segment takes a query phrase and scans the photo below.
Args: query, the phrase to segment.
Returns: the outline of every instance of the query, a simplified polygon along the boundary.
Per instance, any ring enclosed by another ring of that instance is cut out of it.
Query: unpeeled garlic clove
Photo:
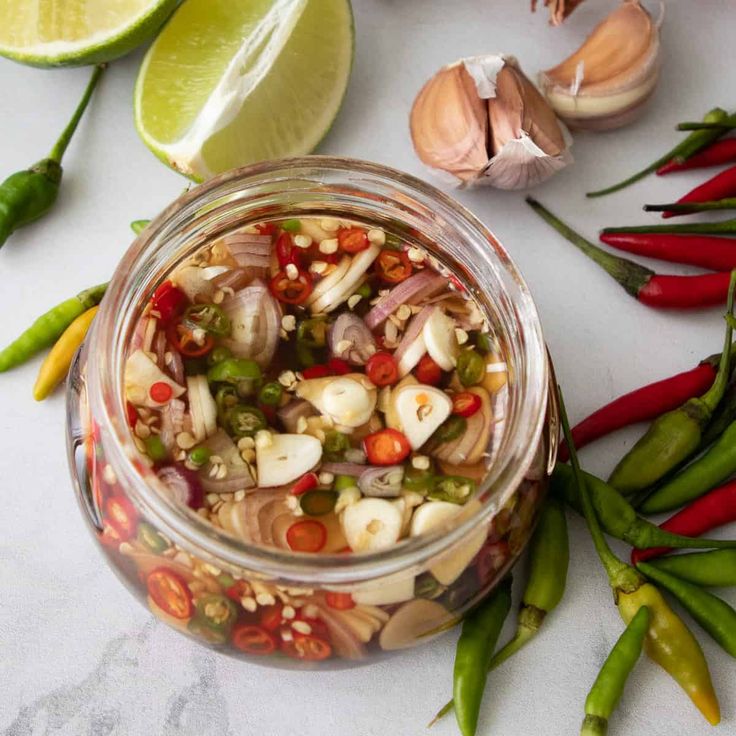
[[[565,130],[541,94],[525,76],[514,58],[502,55],[489,55],[463,59],[442,69],[426,83],[415,100],[411,113],[410,128],[415,149],[420,159],[432,168],[451,175],[454,183],[462,186],[488,184],[505,189],[520,189],[539,183],[572,161],[568,151],[569,139]]]
[[[579,5],[584,1],[582,0],[544,0],[544,6],[549,7],[550,13],[550,24],[556,26],[561,24],[573,11]],[[537,0],[532,0],[531,5],[532,12],[536,12]]]
[[[557,66],[540,74],[540,84],[547,99],[559,117],[572,127],[583,129],[602,130],[617,128],[627,124],[640,115],[658,80],[660,47],[659,26],[638,0],[625,1],[597,26],[579,49]]]

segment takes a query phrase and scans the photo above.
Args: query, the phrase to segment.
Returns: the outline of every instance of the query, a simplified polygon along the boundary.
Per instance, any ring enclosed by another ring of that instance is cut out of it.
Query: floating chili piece
[[[610,234],[604,233],[599,236],[601,241],[619,250],[665,261],[691,265],[716,271],[724,271],[736,268],[736,240],[731,238],[705,235],[691,235],[658,233],[634,233]]]
[[[585,706],[585,715],[581,728],[580,736],[605,736],[608,731],[608,721],[619,702],[629,675],[640,657],[645,637],[649,628],[650,620],[650,612],[646,606],[642,606],[631,620],[607,657],[586,699]]]
[[[415,370],[415,376],[420,383],[434,386],[440,383],[442,376],[442,369],[429,355],[425,355],[419,362]]]
[[[286,540],[289,548],[295,551],[316,553],[320,551],[325,545],[327,538],[327,532],[325,527],[321,522],[309,519],[292,524],[287,531],[286,536]]]
[[[370,245],[366,232],[361,228],[353,227],[351,228],[341,228],[338,232],[338,241],[340,249],[349,254],[355,254],[367,249]]]
[[[270,654],[276,649],[277,643],[275,637],[267,630],[257,625],[244,623],[239,623],[234,626],[231,635],[231,640],[234,647],[248,654],[252,654],[262,656]]]
[[[476,394],[469,391],[464,391],[452,395],[452,413],[461,417],[468,418],[474,415],[482,407],[482,399]]]
[[[578,449],[582,448],[596,440],[624,427],[643,421],[650,421],[661,415],[678,407],[691,398],[701,395],[710,388],[717,374],[716,368],[720,354],[706,359],[695,368],[652,383],[630,392],[613,400],[584,419],[572,429],[572,435]],[[560,461],[566,461],[569,457],[566,443],[562,442],[559,452]]]
[[[189,301],[186,294],[177,287],[170,281],[166,280],[155,290],[151,300],[151,305],[153,310],[159,315],[158,318],[162,324],[166,325],[183,311]]]
[[[609,478],[609,483],[626,495],[640,492],[656,483],[686,460],[700,447],[704,431],[711,419],[714,411],[723,398],[727,386],[731,367],[730,354],[733,328],[731,317],[734,307],[734,290],[736,286],[736,270],[730,277],[724,346],[716,378],[710,389],[699,397],[689,399],[680,407],[662,415],[651,424],[647,431],[628,453],[619,462]]]
[[[338,610],[350,610],[356,606],[351,594],[347,593],[328,591],[325,595],[325,603],[331,608]]]
[[[386,250],[382,250],[378,256],[375,263],[375,269],[379,278],[385,282],[395,284],[400,283],[410,277],[413,272],[412,264],[407,255],[402,251]]]
[[[664,155],[640,171],[620,182],[604,189],[586,193],[588,197],[598,197],[618,191],[641,179],[671,161],[680,162],[685,161],[709,145],[714,141],[723,136],[726,131],[721,128],[694,131],[677,145]],[[714,108],[707,113],[702,120],[706,123],[723,123],[729,121],[728,113],[720,108]]]
[[[121,541],[125,541],[135,536],[137,530],[138,516],[135,508],[132,503],[127,497],[119,495],[111,496],[105,501],[104,512],[103,516],[106,522],[115,530]]]
[[[300,495],[315,488],[320,484],[317,476],[314,472],[310,472],[301,477],[298,481],[295,482],[291,489],[291,495]]]
[[[404,434],[395,429],[387,428],[368,435],[363,441],[365,450],[369,463],[375,465],[388,466],[400,463],[408,457],[411,452],[411,445]]]
[[[28,169],[16,172],[5,179],[0,186],[0,248],[14,231],[44,216],[51,208],[57,199],[63,174],[62,159],[67,148],[83,115],[105,65],[97,65],[94,70],[82,98],[71,119],[52,149],[48,157],[41,160]]]
[[[399,380],[399,376],[398,365],[392,354],[387,352],[378,352],[369,358],[366,364],[366,373],[371,382],[378,387],[382,387],[394,384]]]
[[[472,736],[476,733],[478,717],[489,669],[490,661],[503,625],[511,606],[511,579],[507,578],[486,600],[465,618],[456,648],[453,678],[453,697],[456,719],[462,736]]]
[[[340,358],[330,358],[327,363],[327,367],[331,373],[331,375],[346,375],[352,371],[350,364],[346,361]]]
[[[292,264],[299,268],[301,267],[300,253],[294,244],[291,235],[287,232],[282,232],[276,241],[275,250],[278,262],[281,269],[285,269],[288,265]]]
[[[736,165],[720,172],[705,182],[696,187],[677,200],[676,204],[697,204],[707,203],[736,196]],[[683,212],[672,209],[670,205],[644,205],[645,211],[663,211],[662,218],[668,218]]]
[[[584,238],[560,220],[534,199],[527,197],[526,201],[536,212],[570,242],[600,266],[626,290],[629,294],[648,306],[657,308],[686,309],[710,306],[723,303],[726,299],[730,280],[730,273],[720,273],[690,276],[664,275],[657,274],[652,270],[634,262],[608,253]],[[631,229],[605,229],[602,233],[631,231]]]
[[[657,175],[665,175],[670,173],[708,167],[717,166],[736,161],[736,138],[727,138],[715,141],[699,152],[682,162],[671,160],[657,169]]]
[[[313,289],[313,285],[311,275],[306,271],[298,271],[296,278],[290,279],[287,270],[282,270],[274,276],[270,283],[270,289],[274,296],[280,301],[284,303],[297,305],[303,303],[309,296]]]
[[[668,573],[646,563],[639,563],[638,569],[673,595],[678,601],[713,639],[732,657],[736,657],[736,611],[723,600],[711,593],[691,583],[683,581]]]
[[[674,477],[656,489],[641,505],[642,513],[658,513],[671,510],[700,497],[705,493],[733,475],[736,471],[736,422],[733,422],[716,442],[702,455]]]
[[[697,537],[706,532],[732,522],[736,520],[736,480],[711,491],[674,515],[661,524],[660,528],[681,535]],[[631,559],[633,564],[653,558],[668,552],[672,549],[665,546],[641,550],[633,550]]]
[[[330,657],[332,653],[332,647],[328,642],[321,638],[313,635],[295,634],[291,640],[281,642],[281,649],[286,655],[296,659],[308,661],[321,661]]]
[[[679,578],[703,587],[726,587],[736,585],[736,549],[723,549],[664,557],[652,559],[649,564]]]
[[[637,570],[616,557],[605,540],[588,486],[578,463],[577,455],[571,434],[563,397],[558,388],[562,428],[569,447],[572,466],[573,482],[581,501],[583,513],[598,556],[607,574],[617,607],[624,621],[629,624],[643,605],[649,609],[651,617],[644,647],[648,655],[675,679],[712,726],[720,722],[720,707],[713,687],[709,669],[700,645],[685,624],[669,606],[657,588],[646,581]]]
[[[155,604],[168,615],[178,619],[187,619],[191,617],[194,609],[191,595],[185,579],[171,569],[164,567],[159,567],[150,572],[146,579],[148,592]]]

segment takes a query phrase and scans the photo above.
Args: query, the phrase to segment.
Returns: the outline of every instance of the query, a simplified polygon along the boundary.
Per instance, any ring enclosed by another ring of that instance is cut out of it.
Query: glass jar
[[[149,225],[127,252],[114,276],[91,333],[75,361],[68,387],[68,445],[72,476],[82,510],[110,565],[136,596],[165,622],[204,644],[234,656],[274,666],[306,669],[360,665],[404,648],[427,642],[454,624],[500,581],[522,552],[534,526],[557,450],[557,413],[550,389],[550,370],[537,313],[525,283],[501,245],[478,220],[451,198],[417,179],[385,167],[349,159],[312,157],[261,164],[225,173],[181,196]],[[175,266],[211,240],[255,221],[302,216],[351,218],[381,227],[435,256],[475,298],[506,347],[508,370],[506,413],[500,442],[494,449],[495,460],[478,493],[444,529],[405,540],[388,550],[366,554],[306,554],[250,545],[234,538],[160,492],[156,475],[140,458],[128,426],[123,376],[126,352],[142,310],[156,288]]]

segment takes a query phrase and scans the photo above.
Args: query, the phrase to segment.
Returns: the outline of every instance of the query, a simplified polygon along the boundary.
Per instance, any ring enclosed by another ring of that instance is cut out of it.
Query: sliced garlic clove
[[[364,498],[356,503],[348,506],[341,515],[341,522],[344,534],[350,548],[356,552],[377,551],[391,547],[399,540],[402,524],[402,512],[391,502],[383,499],[371,498]]]
[[[322,453],[322,446],[319,440],[309,435],[289,434],[272,435],[270,443],[256,441],[256,457],[258,480],[258,485],[263,488],[281,486],[292,482],[311,470],[319,463]]]
[[[658,80],[660,51],[659,26],[637,0],[626,0],[597,26],[579,49],[557,66],[540,74],[540,83],[547,99],[559,116],[572,127],[599,130],[621,127],[637,117],[642,111]]]
[[[410,115],[410,130],[415,149],[419,157],[426,165],[449,173],[463,181],[472,181],[489,161],[486,146],[488,122],[483,102],[476,91],[476,84],[461,61],[442,69],[425,84],[415,100]]]
[[[397,415],[403,431],[412,448],[416,450],[422,446],[439,426],[445,421],[452,411],[452,401],[444,391],[424,384],[417,384],[403,387],[396,392],[395,402]]]

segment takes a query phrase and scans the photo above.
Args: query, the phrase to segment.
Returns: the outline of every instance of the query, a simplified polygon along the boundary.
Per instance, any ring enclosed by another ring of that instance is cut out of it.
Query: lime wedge
[[[0,0],[0,54],[22,63],[41,67],[78,65],[105,62],[123,55],[150,38],[175,8],[179,0]]]
[[[330,127],[340,107],[349,78],[353,48],[353,24],[349,0],[186,0],[177,10],[149,50],[140,69],[135,90],[135,121],[141,137],[156,155],[168,165],[197,181],[228,169],[258,161],[308,153],[315,148]]]

